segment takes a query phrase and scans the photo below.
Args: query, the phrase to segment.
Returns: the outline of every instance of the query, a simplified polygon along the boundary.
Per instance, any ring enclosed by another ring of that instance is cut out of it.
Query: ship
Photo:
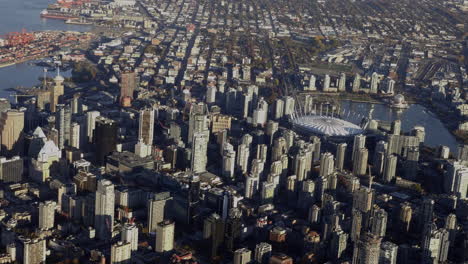
[[[52,11],[44,10],[40,13],[40,16],[41,18],[56,19],[62,20],[77,19],[80,17],[66,13],[56,11]]]

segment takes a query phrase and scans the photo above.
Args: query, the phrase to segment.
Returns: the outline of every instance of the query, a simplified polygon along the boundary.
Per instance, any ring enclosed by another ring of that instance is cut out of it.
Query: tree
[[[73,81],[78,82],[87,82],[95,79],[98,72],[98,70],[95,65],[87,61],[82,61],[84,62],[79,62],[74,65],[72,72],[72,77]]]

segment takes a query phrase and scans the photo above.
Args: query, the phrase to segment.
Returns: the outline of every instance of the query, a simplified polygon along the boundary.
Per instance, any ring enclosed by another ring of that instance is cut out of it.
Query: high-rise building
[[[322,154],[320,164],[320,169],[319,176],[324,177],[326,177],[334,173],[334,158],[332,153],[327,152]]]
[[[327,92],[329,90],[330,86],[331,79],[329,75],[327,73],[324,77],[323,84],[323,91]]]
[[[226,143],[224,147],[223,155],[222,172],[222,176],[226,179],[233,180],[235,175],[236,154],[236,153],[233,149],[232,145],[228,143]]]
[[[360,150],[360,149],[365,148],[366,138],[366,136],[361,134],[354,136],[354,140],[353,144],[352,155],[351,159],[354,161],[356,153]]]
[[[377,142],[374,153],[373,162],[372,160],[373,167],[373,171],[378,175],[382,175],[384,171],[385,158],[387,154],[388,143],[382,140],[378,142]]]
[[[256,194],[258,191],[260,182],[260,178],[251,174],[245,177],[245,192],[244,196],[247,198],[252,198],[254,194]]]
[[[424,143],[425,139],[425,128],[422,126],[416,126],[412,128],[411,135],[417,137],[419,139],[419,143]]]
[[[256,245],[255,252],[254,260],[258,263],[261,264],[268,264],[269,259],[271,256],[272,248],[271,244],[269,244],[265,242],[261,242],[261,243]]]
[[[71,147],[79,149],[80,147],[80,126],[78,123],[74,122],[71,124],[70,139],[70,145]]]
[[[386,241],[381,244],[379,263],[384,264],[397,264],[398,245],[388,241]]]
[[[355,245],[353,254],[353,258],[352,263],[355,264],[364,264],[379,263],[380,250],[381,238],[371,233],[365,233],[359,240]]]
[[[59,149],[63,149],[66,146],[70,145],[71,120],[72,115],[71,113],[71,109],[69,105],[58,104],[56,107],[56,112],[55,119],[56,117],[55,123],[57,131],[58,129],[59,135],[59,141],[58,145]]]
[[[335,166],[337,170],[342,171],[344,166],[345,157],[346,153],[347,145],[346,143],[341,143],[337,145],[336,158]]]
[[[338,226],[339,227],[332,231],[331,240],[328,255],[331,260],[335,260],[340,259],[347,246],[347,244],[348,234],[346,233]]]
[[[310,75],[309,79],[309,83],[308,90],[311,91],[315,91],[316,89],[316,77],[314,75]]]
[[[389,154],[385,159],[384,169],[383,176],[383,180],[388,183],[392,181],[395,177],[396,172],[397,160],[397,156],[393,154]]]
[[[174,246],[174,241],[175,223],[169,220],[165,220],[157,224],[156,233],[156,242],[155,251],[161,253],[162,253],[173,250]]]
[[[391,133],[395,135],[400,135],[401,127],[401,120],[397,119],[398,120],[394,120],[391,124]]]
[[[446,174],[444,178],[444,188],[445,192],[455,194],[458,198],[462,199],[466,199],[468,194],[468,168],[457,161],[450,161],[447,167]]]
[[[377,92],[378,94],[379,82],[379,77],[378,73],[374,72],[371,77],[370,89],[370,93],[376,94]]]
[[[208,104],[212,104],[216,102],[217,87],[213,85],[211,85],[207,87],[206,92],[206,103]]]
[[[142,157],[146,157],[151,155],[153,142],[154,128],[154,123],[155,119],[154,117],[155,113],[154,109],[145,109],[140,111],[139,124],[138,138],[138,142],[135,147],[135,152],[138,156]]]
[[[124,243],[130,243],[130,247],[132,252],[136,251],[138,248],[138,228],[135,224],[131,223],[125,223],[121,231],[121,238]]]
[[[419,222],[418,222],[420,230],[424,232],[424,231],[427,227],[427,226],[432,224],[433,220],[434,200],[433,200],[429,198],[424,198],[421,205],[419,215]]]
[[[267,122],[268,118],[268,103],[263,99],[265,98],[261,97],[258,103],[258,104],[257,108],[253,111],[252,119],[253,125],[258,125],[262,126]],[[285,104],[285,113],[286,111],[286,102]]]
[[[248,145],[244,144],[240,144],[238,147],[236,163],[236,166],[239,172],[240,172],[243,174],[247,172],[249,163],[250,150]]]
[[[284,115],[284,101],[280,98],[279,98],[275,100],[274,116],[273,114],[275,120],[281,119]]]
[[[113,264],[127,264],[131,263],[131,243],[127,242],[118,241],[118,242],[112,245],[111,248],[111,258],[110,263]]]
[[[246,264],[250,263],[251,259],[251,253],[252,253],[249,249],[245,248],[241,248],[234,251],[234,259],[233,264]]]
[[[57,205],[55,201],[47,201],[45,202],[41,202],[39,205],[39,229],[46,230],[52,229],[54,227],[55,211],[56,205]]]
[[[345,92],[346,90],[346,74],[341,72],[339,81],[338,86],[338,90],[342,92]]]
[[[408,204],[402,204],[401,208],[400,209],[398,221],[398,227],[397,229],[402,233],[408,232],[410,228],[412,216],[412,209],[410,205]]]
[[[96,124],[94,132],[93,139],[94,145],[96,149],[95,158],[97,165],[104,165],[106,157],[114,151],[116,150],[117,140],[117,123],[110,119],[100,116],[96,117]]]
[[[0,157],[0,181],[6,183],[17,183],[22,181],[23,177],[23,171],[24,163],[23,159],[18,156],[15,156],[10,159],[8,159],[4,157]]]
[[[198,173],[205,172],[208,159],[207,155],[208,141],[209,141],[208,136],[204,133],[198,132],[200,133],[195,133],[193,137],[191,159],[191,168],[193,172]]]
[[[276,184],[273,182],[268,182],[268,181],[262,183],[261,196],[261,200],[263,204],[270,203],[272,203],[274,199],[276,187]]]
[[[18,260],[24,264],[40,264],[45,263],[46,259],[46,240],[42,239],[32,239],[21,236],[18,237],[19,243],[19,248],[17,256],[19,256]]]
[[[96,230],[96,234],[99,239],[108,240],[112,237],[113,228],[114,220],[114,210],[115,200],[114,185],[108,180],[98,180],[96,195],[95,200],[95,216],[94,225]]]
[[[192,105],[190,109],[189,120],[188,136],[187,141],[190,145],[194,139],[195,134],[200,133],[205,134],[205,135],[209,141],[209,136],[210,120],[208,114],[208,110],[206,105],[202,103],[197,103],[199,104]]]
[[[368,212],[372,209],[374,192],[373,194],[373,190],[365,187],[361,187],[360,189],[356,190],[353,194],[353,209],[356,209],[362,212]]]
[[[352,91],[353,92],[358,92],[360,90],[361,86],[361,80],[360,80],[361,78],[359,74],[357,72],[353,80]]]
[[[357,176],[361,175],[365,175],[367,171],[368,163],[368,150],[365,148],[360,148],[362,149],[357,150],[354,157],[353,162],[353,174]]]
[[[95,130],[96,122],[96,118],[101,115],[99,111],[89,111],[86,113],[87,121],[87,138],[89,143],[93,142],[94,128]]]
[[[450,245],[449,240],[449,233],[446,229],[442,228],[438,229],[433,224],[429,224],[425,231],[423,235],[422,246],[422,263],[444,263],[447,261],[449,246]]]
[[[224,231],[225,229],[223,220],[218,214],[214,213],[208,217],[204,221],[203,238],[207,240],[209,247],[208,252],[211,257],[217,256],[220,252],[221,246],[224,240]]]
[[[169,206],[169,204],[172,199],[169,192],[162,192],[154,195],[148,202],[148,228],[149,232],[156,232],[157,226],[157,224],[163,221],[166,216],[166,213]]]
[[[120,91],[120,102],[122,106],[126,107],[131,106],[123,103],[127,100],[128,100],[132,101],[134,97],[134,92],[137,88],[137,84],[136,73],[132,71],[133,72],[123,72],[121,76]]]
[[[289,116],[293,114],[295,110],[295,99],[291,96],[285,96],[283,99],[285,103],[284,106],[284,114],[285,116]]]
[[[387,226],[387,220],[388,216],[387,212],[383,209],[376,209],[372,218],[371,229],[371,233],[380,237],[385,237]]]
[[[23,146],[23,140],[24,118],[24,112],[17,110],[10,109],[10,110],[5,111],[0,114],[0,132],[1,154],[5,156],[9,157],[22,154]]]

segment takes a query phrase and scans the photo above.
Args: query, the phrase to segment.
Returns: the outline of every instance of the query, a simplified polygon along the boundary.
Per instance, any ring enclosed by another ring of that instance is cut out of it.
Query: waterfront
[[[369,116],[370,111],[373,119],[389,122],[399,119],[402,121],[402,132],[409,132],[414,126],[419,125],[425,127],[426,134],[425,141],[426,145],[432,147],[436,147],[440,145],[445,145],[449,147],[452,153],[456,153],[458,144],[455,138],[439,119],[429,110],[423,106],[416,104],[411,104],[409,108],[407,109],[397,111],[384,104],[375,104],[363,102],[356,102],[347,100],[343,100],[341,104],[342,109],[363,116]]]
[[[89,26],[65,24],[63,20],[44,19],[40,17],[40,12],[50,4],[57,2],[54,0],[24,0],[6,1],[0,1],[0,36],[10,32],[20,31],[23,29],[30,31],[56,30],[73,31],[88,31],[92,28]]]
[[[91,30],[90,26],[75,25],[65,24],[63,20],[44,19],[40,18],[40,12],[50,4],[56,2],[53,0],[17,0],[13,1],[0,1],[0,35],[15,31],[20,31],[24,28],[28,31],[57,30],[72,31],[78,31],[82,32]],[[9,89],[18,86],[30,87],[39,84],[38,78],[43,76],[43,68],[27,62],[0,68],[0,97],[9,98],[12,93]],[[52,76],[56,73],[50,72],[47,76]],[[65,72],[64,75],[68,76],[70,72]],[[15,9],[15,13],[10,11]]]

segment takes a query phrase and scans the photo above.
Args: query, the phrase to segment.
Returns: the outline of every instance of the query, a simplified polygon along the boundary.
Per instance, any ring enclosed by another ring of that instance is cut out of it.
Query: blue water
[[[399,119],[402,121],[402,132],[410,132],[413,127],[419,125],[425,127],[426,134],[425,135],[425,144],[432,147],[436,147],[440,145],[444,145],[449,147],[452,153],[456,153],[458,144],[453,135],[449,132],[441,121],[429,110],[423,106],[416,104],[410,105],[409,109],[399,110],[395,110],[384,104],[375,104],[347,101],[341,101],[342,108],[348,111],[367,117],[371,111],[372,113],[371,117],[374,119],[390,122]]]
[[[50,4],[56,2],[53,0],[0,0],[0,37],[9,32],[20,31],[25,28],[28,31],[56,30],[77,31],[86,31],[90,30],[90,26],[74,25],[65,24],[63,20],[53,20],[40,18],[40,12]],[[39,84],[38,78],[43,76],[43,69],[28,63],[23,63],[16,65],[0,68],[0,97],[9,98],[11,93],[6,89],[18,86],[30,87]],[[55,75],[55,73],[49,73],[49,77]],[[70,73],[63,73],[67,77]]]

